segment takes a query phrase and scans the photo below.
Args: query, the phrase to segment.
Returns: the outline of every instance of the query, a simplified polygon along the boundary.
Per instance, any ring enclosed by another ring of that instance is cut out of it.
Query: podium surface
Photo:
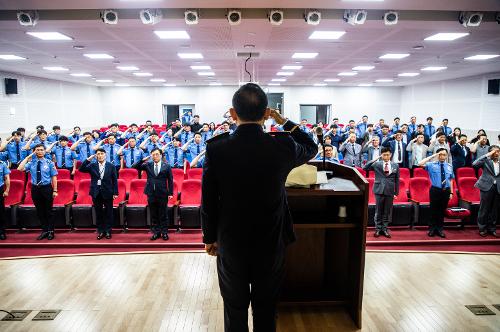
[[[315,185],[308,189],[287,188],[289,207],[293,218],[297,241],[288,247],[286,259],[286,273],[281,300],[281,305],[293,304],[310,305],[341,306],[347,311],[357,327],[361,328],[361,317],[365,256],[365,246],[368,211],[368,182],[356,169],[338,164],[326,163],[324,169],[322,162],[313,161],[308,163],[317,167],[319,171],[325,170],[334,174],[327,184]],[[338,218],[340,206],[346,207],[346,218]]]

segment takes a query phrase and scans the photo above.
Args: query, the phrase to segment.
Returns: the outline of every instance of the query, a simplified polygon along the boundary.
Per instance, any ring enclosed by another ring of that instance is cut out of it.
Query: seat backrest
[[[77,193],[76,204],[87,204],[91,205],[92,203],[92,198],[89,194],[90,190],[91,179],[84,179],[79,182],[79,187]]]
[[[59,180],[57,181],[58,193],[57,197],[55,197],[54,202],[54,204],[65,204],[73,200],[75,191],[75,188],[73,180],[63,179],[64,180]]]
[[[430,179],[422,177],[418,177],[410,179],[409,188],[410,198],[418,202],[423,203],[429,203],[430,201],[429,196],[429,192],[431,184]]]
[[[114,205],[114,206],[118,206],[120,202],[122,202],[126,200],[127,186],[127,182],[131,182],[123,179],[118,179],[118,197],[113,201]]]
[[[119,178],[125,180],[129,180],[138,179],[138,170],[134,168],[125,168],[119,170]]]
[[[375,204],[375,196],[373,192],[373,187],[375,179],[373,178],[368,178],[369,188],[369,199],[368,203],[371,204]]]
[[[400,178],[403,179],[403,178],[405,179],[409,179],[410,177],[410,170],[407,168],[400,168]]]
[[[146,185],[147,180],[143,179],[135,179],[131,181],[129,197],[128,202],[130,204],[142,204],[147,205],[147,197],[144,193],[144,189]]]
[[[414,168],[413,171],[413,178],[429,178],[428,172],[425,169],[421,168]]]
[[[185,175],[183,169],[177,168],[172,168],[172,173],[174,180],[182,182],[185,178]]]
[[[407,183],[408,179],[406,178],[400,178],[400,183],[399,192],[398,196],[394,199],[394,203],[404,203],[408,202],[408,198],[407,193],[408,187]]]
[[[18,170],[17,169],[13,169],[12,171],[11,169],[10,178],[12,180],[19,180],[25,182],[26,177],[26,173]]]
[[[86,179],[91,179],[91,177],[89,173],[85,173],[81,172],[78,170],[76,170],[74,175],[74,179],[73,179],[75,186],[75,191],[78,192],[79,192],[79,185],[81,180]]]
[[[201,180],[195,180],[187,179],[189,180],[184,180],[182,185],[181,200],[180,199],[181,204],[197,205],[201,205]]]
[[[5,206],[8,206],[21,202],[24,195],[24,181],[18,180],[11,180],[10,183],[10,189],[9,194],[5,199]]]
[[[71,174],[69,170],[65,169],[57,169],[58,174],[57,177],[58,180],[69,179],[71,179]]]
[[[457,178],[457,179],[463,177],[476,177],[476,174],[474,168],[470,167],[460,167],[462,168],[458,168],[456,172]]]
[[[178,189],[178,182],[174,181],[173,186],[173,193],[172,198],[168,200],[168,206],[172,206],[177,202],[179,190]]]
[[[362,176],[366,177],[367,174],[365,170],[362,168],[358,166],[355,166],[356,169],[360,172]]]
[[[202,177],[203,169],[201,168],[191,168],[193,169],[189,169],[188,174],[188,179],[200,179],[201,181]]]
[[[480,193],[479,189],[475,188],[474,186],[477,180],[475,177],[463,177],[458,179],[458,188],[460,193],[460,197],[465,200],[473,202],[477,202],[480,201]]]
[[[31,193],[31,190],[32,184],[30,180],[27,184],[26,189],[26,193],[25,198],[23,204],[28,205],[34,205]]]

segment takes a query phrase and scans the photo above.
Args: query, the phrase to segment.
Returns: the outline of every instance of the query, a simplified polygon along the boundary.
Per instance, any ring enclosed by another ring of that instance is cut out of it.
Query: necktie
[[[16,147],[17,163],[19,163],[21,161],[20,150],[19,142],[16,142]]]
[[[36,177],[36,183],[37,185],[41,183],[42,180],[41,167],[42,162],[40,160],[37,162]]]
[[[110,162],[114,164],[114,145],[113,145],[108,146],[110,147]]]
[[[440,163],[441,173],[441,185],[442,189],[444,189],[446,185],[445,171],[444,167],[444,163]]]
[[[65,154],[65,147],[62,147],[62,163],[61,167],[64,167],[62,168],[66,167],[65,161],[66,163]]]
[[[389,170],[388,163],[386,162],[384,167],[384,171],[385,175],[388,175],[389,174]]]
[[[198,143],[197,148],[197,154],[200,154],[200,146]]]
[[[402,160],[402,143],[400,142],[398,142],[398,161],[401,162]]]
[[[155,163],[155,168],[154,173],[155,171],[155,176],[158,176],[159,171],[158,168],[158,163]]]
[[[134,163],[134,150],[133,148],[129,150],[131,151],[130,164],[133,165]]]
[[[464,145],[462,148],[464,153],[464,157],[468,156],[467,155],[467,151]]]
[[[87,142],[86,144],[87,146],[87,158],[90,157],[91,153],[90,155],[90,143]]]

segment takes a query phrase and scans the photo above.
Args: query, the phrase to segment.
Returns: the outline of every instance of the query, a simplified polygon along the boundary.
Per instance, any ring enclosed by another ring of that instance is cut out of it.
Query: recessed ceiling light
[[[286,79],[284,78],[275,78],[270,81],[274,82],[286,82]]]
[[[221,86],[222,84],[218,82],[210,82],[209,85],[212,86]]]
[[[139,68],[135,66],[117,66],[116,68],[123,71],[134,71],[139,70]]]
[[[386,83],[395,81],[392,79],[378,79],[374,82],[382,83]]]
[[[198,72],[198,75],[203,76],[214,76],[215,74],[216,73],[209,71],[211,72]]]
[[[43,67],[43,69],[51,71],[68,71],[69,69],[64,67],[56,66],[50,66],[46,67]]]
[[[378,58],[383,59],[401,59],[409,56],[411,54],[403,53],[405,54],[393,53],[390,53],[383,55]]]
[[[299,59],[309,59],[314,58],[319,54],[317,53],[294,53],[292,56],[292,58]]]
[[[96,82],[103,83],[111,83],[114,81],[110,79],[96,79]]]
[[[354,76],[358,74],[357,72],[342,72],[338,73],[338,76]]]
[[[189,34],[185,31],[154,31],[155,34],[161,39],[190,39],[190,38]]]
[[[23,57],[10,54],[2,54],[4,55],[0,55],[0,59],[5,60],[25,60],[27,59]]]
[[[286,65],[281,68],[283,70],[299,70],[303,68],[303,66],[299,65]]]
[[[319,87],[326,86],[328,85],[325,83],[315,83],[313,86]]]
[[[279,72],[275,75],[280,76],[290,76],[294,75],[294,72]]]
[[[162,83],[167,81],[165,79],[157,78],[153,78],[155,79],[150,79],[150,82],[154,82],[157,83],[155,82]]]
[[[266,85],[271,86],[280,86],[280,83],[269,83]]]
[[[352,68],[352,70],[358,71],[356,70],[363,71],[368,71],[373,69],[376,67],[367,65],[365,66],[357,66]]]
[[[322,39],[320,40],[329,39],[338,39],[345,34],[345,31],[314,31],[309,37],[309,39]]]
[[[177,55],[182,59],[202,59],[203,57],[204,56],[200,53],[178,53]]]
[[[163,84],[163,86],[168,87],[175,87],[176,85],[177,84],[170,83],[167,83]]]
[[[407,72],[403,73],[399,73],[398,76],[403,77],[414,77],[420,75],[420,73],[414,72]]]
[[[189,67],[192,69],[195,70],[210,70],[212,69],[211,66],[207,65],[194,65]]]
[[[424,46],[422,45],[418,45],[411,47],[415,50],[419,50],[424,49]]]
[[[82,54],[86,57],[92,59],[113,59],[114,57],[108,54],[98,53],[94,53],[96,54],[89,53],[91,54]]]
[[[445,66],[429,66],[427,67],[421,68],[422,71],[438,71],[447,69],[447,67]]]
[[[85,47],[86,46],[80,45],[74,45],[73,48],[77,50],[83,50]]]
[[[153,76],[153,74],[148,72],[136,72],[132,74],[139,77],[148,77]]]
[[[30,35],[37,38],[44,40],[72,40],[74,39],[70,37],[65,35],[58,32],[26,32],[26,34]]]
[[[337,78],[328,78],[330,79],[325,79],[324,82],[338,82],[341,80]]]
[[[424,39],[426,41],[450,41],[467,36],[470,33],[438,33],[433,35],[432,35]]]
[[[72,73],[69,75],[76,77],[91,77],[91,75],[87,73]]]
[[[491,54],[493,55],[478,55],[470,56],[463,59],[465,60],[486,60],[494,58],[499,57],[500,55],[496,54]]]
[[[120,87],[129,87],[130,85],[131,84],[123,83],[116,83],[115,86]]]
[[[362,83],[357,85],[360,87],[370,87],[373,85],[370,83]]]

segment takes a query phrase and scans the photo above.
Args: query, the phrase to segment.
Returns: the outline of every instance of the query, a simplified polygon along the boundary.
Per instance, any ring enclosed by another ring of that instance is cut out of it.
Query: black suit
[[[225,331],[248,331],[248,304],[252,302],[254,330],[271,331],[275,329],[276,305],[284,272],[285,247],[296,239],[288,206],[285,185],[286,178],[291,169],[304,163],[313,158],[317,152],[317,146],[307,133],[302,132],[298,127],[291,133],[264,133],[261,126],[256,124],[239,125],[232,135],[226,134],[220,135],[208,141],[203,170],[202,195],[202,217],[203,241],[207,244],[217,242],[219,247],[217,261],[219,284],[224,303]],[[289,121],[284,125],[284,130],[291,130],[296,125]]]
[[[82,164],[79,169],[82,172],[91,174],[91,182],[89,194],[92,197],[97,219],[97,228],[99,233],[111,232],[113,221],[113,196],[118,194],[117,174],[115,166],[109,162],[105,162],[105,169],[101,179],[98,163],[91,163],[86,159]],[[99,179],[101,182],[100,186],[98,183]]]
[[[153,161],[140,164],[139,169],[147,171],[147,183],[143,193],[148,196],[148,204],[151,215],[152,228],[153,232],[158,233],[167,234],[168,230],[168,214],[167,212],[168,196],[173,195],[173,178],[171,168],[166,162],[162,160],[158,175],[155,174],[155,165]]]
[[[450,151],[452,158],[453,169],[455,173],[457,169],[463,167],[470,167],[471,165],[471,153],[469,147],[465,146],[465,147],[457,143],[456,143],[451,146]],[[465,148],[466,153],[465,154],[463,148]]]

